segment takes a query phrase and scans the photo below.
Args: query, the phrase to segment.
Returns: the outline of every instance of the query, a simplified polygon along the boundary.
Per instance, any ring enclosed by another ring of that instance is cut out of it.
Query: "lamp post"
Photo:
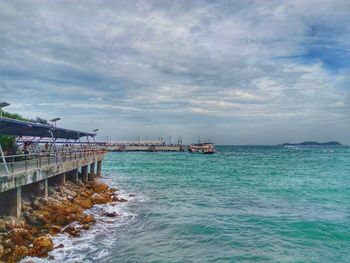
[[[2,108],[9,106],[10,104],[6,102],[1,102],[0,105],[0,116],[2,119],[3,115]]]
[[[58,117],[57,118],[51,119],[50,122],[54,123],[54,127],[56,128],[56,122],[62,119]]]

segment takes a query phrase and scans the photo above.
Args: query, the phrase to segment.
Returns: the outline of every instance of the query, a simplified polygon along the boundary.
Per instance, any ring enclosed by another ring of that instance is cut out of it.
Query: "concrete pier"
[[[5,155],[8,151],[4,152],[1,146],[0,157],[0,215],[6,215],[21,216],[21,211],[22,197],[27,197],[31,195],[40,195],[46,198],[49,196],[49,186],[53,185],[57,185],[63,190],[68,179],[76,182],[80,180],[85,183],[89,180],[93,180],[95,175],[95,163],[101,171],[100,164],[104,157],[106,151],[96,145],[91,145],[89,138],[94,138],[96,133],[78,131],[58,127],[51,125],[42,124],[7,118],[0,116],[0,135],[10,136],[16,139],[16,154],[12,155]],[[17,154],[24,146],[35,146],[36,147],[28,147],[25,154]],[[80,138],[86,138],[85,144]],[[81,170],[81,174],[79,177],[79,170]],[[90,173],[87,172],[90,166]]]
[[[84,184],[90,180],[94,180],[95,174],[95,168],[97,165],[97,173],[101,173],[101,165],[105,152],[103,151],[97,151],[86,154],[75,154],[69,158],[55,158],[55,161],[39,160],[33,161],[34,165],[21,166],[21,169],[16,167],[16,173],[13,173],[0,176],[0,215],[9,215],[18,217],[21,215],[22,189],[24,186],[26,193],[32,193],[41,195],[46,198],[49,196],[49,186],[52,182],[57,183],[60,187],[64,187],[66,180],[78,181],[78,170],[81,169],[81,180]],[[89,168],[90,168],[90,172],[88,173]]]

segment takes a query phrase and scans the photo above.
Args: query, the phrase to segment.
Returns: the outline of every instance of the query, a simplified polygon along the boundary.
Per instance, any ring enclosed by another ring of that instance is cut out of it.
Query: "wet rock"
[[[95,221],[93,216],[84,214],[84,209],[89,209],[95,204],[111,203],[115,199],[120,200],[114,193],[116,189],[109,188],[106,184],[94,181],[90,182],[86,185],[80,182],[76,183],[67,180],[65,188],[53,187],[50,188],[51,195],[47,198],[37,197],[30,195],[25,196],[22,201],[23,209],[23,220],[12,217],[5,217],[0,220],[0,261],[13,262],[19,261],[26,256],[46,256],[49,251],[53,249],[53,242],[48,234],[54,235],[58,233],[66,233],[74,237],[79,236],[81,231],[89,229]],[[103,216],[110,217],[115,217],[119,215],[115,212],[106,212]],[[74,227],[72,222],[77,222],[81,225]],[[55,248],[63,247],[62,243]]]
[[[12,253],[12,249],[10,248],[5,248],[4,252],[4,256],[8,255]]]
[[[63,231],[74,237],[78,237],[80,234],[80,230],[75,228],[76,227],[71,226],[67,226]]]
[[[84,224],[88,224],[95,223],[95,220],[93,216],[92,215],[89,215],[85,216],[85,217],[81,219],[81,223]]]
[[[131,193],[130,192],[129,197],[135,197],[137,195],[135,193]]]
[[[4,255],[4,251],[5,249],[3,245],[1,243],[0,246],[0,258]]]
[[[53,249],[61,248],[64,248],[64,244],[60,243],[62,244],[60,244]]]
[[[33,216],[28,212],[23,212],[22,214],[24,218],[28,224],[37,226],[41,225],[41,222],[40,222]]]
[[[69,188],[65,188],[64,191],[65,194],[70,197],[75,198],[77,195],[77,193],[68,189]]]
[[[6,248],[13,249],[14,247],[14,245],[11,239],[5,239],[4,241],[3,239],[2,245]]]
[[[93,191],[96,193],[101,193],[109,189],[109,188],[106,184],[97,182],[93,182],[91,186]]]
[[[43,224],[48,223],[52,220],[50,220],[52,214],[48,211],[40,210],[36,210],[38,211],[34,211],[31,216],[31,219],[28,220],[33,220],[34,224],[32,225],[38,226],[45,225]]]
[[[94,193],[93,192],[93,191],[86,188],[87,189],[84,189],[80,191],[78,191],[80,196],[87,198],[91,198]]]
[[[35,239],[33,243],[33,247],[30,249],[28,254],[32,256],[40,256],[38,257],[46,256],[49,251],[53,250],[54,246],[53,245],[52,239],[47,235],[43,236],[41,236]]]
[[[32,208],[37,210],[42,209],[42,205],[40,201],[37,199],[33,202],[32,207]]]
[[[0,219],[0,232],[6,231],[7,226],[6,228],[6,222],[4,220]]]
[[[62,215],[58,215],[55,220],[55,223],[59,225],[63,225],[62,226],[67,224],[70,223],[70,222],[67,217],[66,215],[60,214]]]
[[[30,228],[30,232],[32,235],[32,236],[37,234],[39,232],[37,228],[34,226]]]
[[[50,232],[51,235],[55,235],[61,232],[61,228],[59,226],[55,225],[51,227]]]
[[[16,245],[22,246],[26,244],[26,241],[31,241],[32,239],[30,232],[26,229],[17,228],[12,230],[12,234],[11,238],[12,242]]]
[[[12,217],[7,221],[6,225],[7,229],[24,228],[25,226],[25,221],[21,219],[17,219],[17,218]]]
[[[122,202],[127,202],[128,200],[122,197],[117,197],[119,196],[114,195],[112,198],[113,201]]]
[[[85,209],[88,209],[92,207],[93,206],[93,202],[89,199],[85,198],[81,196],[78,196],[72,201],[76,204]]]
[[[109,217],[113,217],[111,218],[116,217],[119,215],[115,212],[105,212],[104,211],[103,216]]]
[[[27,247],[23,246],[16,246],[13,252],[12,253],[11,261],[16,262],[20,260],[22,258],[26,256],[27,256],[29,251]]]

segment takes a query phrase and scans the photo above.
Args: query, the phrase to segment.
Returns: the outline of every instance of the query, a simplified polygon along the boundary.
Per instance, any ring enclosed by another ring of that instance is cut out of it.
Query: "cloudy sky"
[[[147,1],[0,1],[0,100],[12,103],[6,110],[30,117],[40,116],[44,118],[61,117],[60,126],[84,130],[100,129],[100,140],[109,136],[120,139],[135,139],[139,135],[153,137],[182,136],[186,142],[195,141],[199,134],[203,139],[210,138],[219,144],[270,144],[308,140],[337,140],[350,145],[350,120],[349,116],[350,94],[350,1],[339,0],[247,1],[209,0]]]

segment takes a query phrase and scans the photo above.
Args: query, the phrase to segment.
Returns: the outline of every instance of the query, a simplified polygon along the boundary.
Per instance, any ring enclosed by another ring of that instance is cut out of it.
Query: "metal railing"
[[[42,152],[35,154],[25,154],[5,156],[6,165],[0,159],[0,176],[12,174],[29,170],[34,169],[39,169],[53,165],[61,164],[67,162],[87,158],[94,157],[107,152],[103,149],[84,149],[80,150],[67,151],[63,150],[55,152]]]

